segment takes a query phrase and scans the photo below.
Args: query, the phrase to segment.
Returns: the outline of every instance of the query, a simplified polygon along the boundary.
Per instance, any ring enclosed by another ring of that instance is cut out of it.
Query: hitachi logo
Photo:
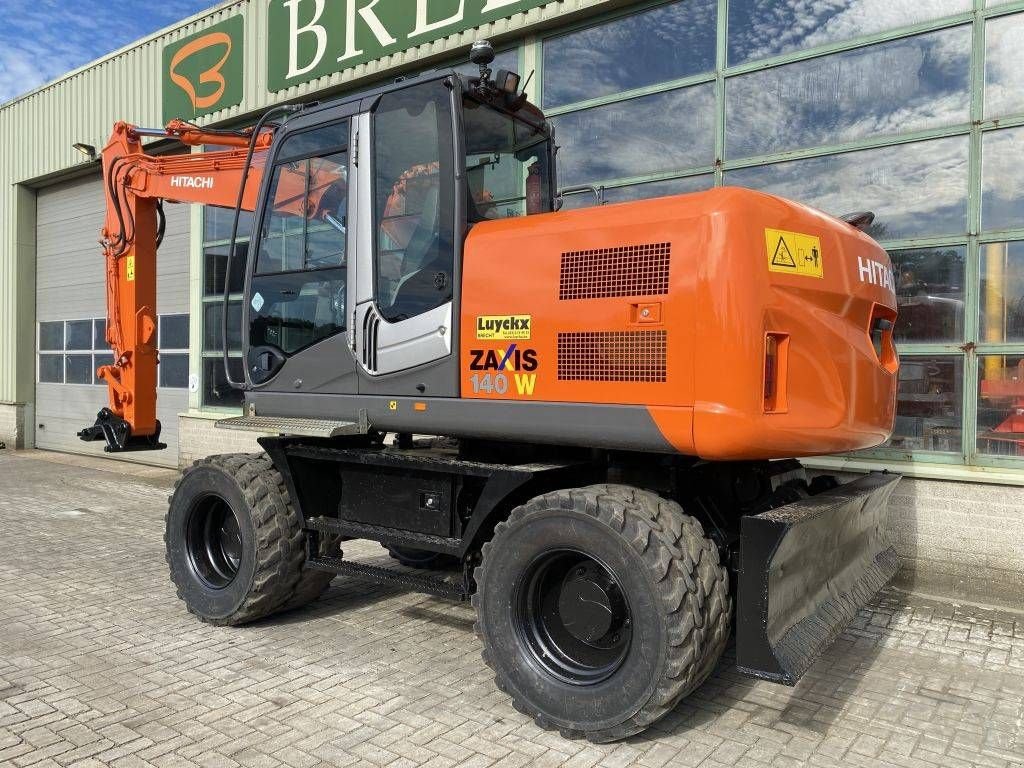
[[[894,292],[894,282],[891,270],[885,265],[874,260],[858,257],[858,272],[860,281],[866,283],[879,286]]]
[[[213,177],[190,176],[172,176],[170,182],[172,187],[203,189],[211,189],[215,186]]]

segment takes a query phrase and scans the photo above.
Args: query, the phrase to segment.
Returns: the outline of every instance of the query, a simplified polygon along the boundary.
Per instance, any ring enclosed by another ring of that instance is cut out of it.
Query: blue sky
[[[0,23],[0,103],[5,102],[142,37],[216,4],[217,0],[57,0],[2,0],[3,19]]]

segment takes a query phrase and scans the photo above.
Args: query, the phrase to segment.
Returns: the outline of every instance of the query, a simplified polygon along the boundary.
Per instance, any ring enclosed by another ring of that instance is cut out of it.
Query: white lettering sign
[[[211,177],[191,176],[173,176],[170,180],[171,187],[201,189],[213,189],[215,180]]]
[[[327,32],[324,26],[317,23],[323,14],[325,0],[313,0],[315,8],[311,21],[307,24],[299,26],[299,6],[302,0],[285,0],[284,5],[289,10],[288,71],[287,75],[289,79],[306,73],[318,66],[326,51],[327,43]],[[298,47],[300,36],[311,33],[316,39],[316,49],[314,55],[309,63],[300,67],[298,63]]]
[[[858,275],[861,282],[879,286],[894,292],[894,280],[891,270],[885,265],[875,260],[858,257]]]

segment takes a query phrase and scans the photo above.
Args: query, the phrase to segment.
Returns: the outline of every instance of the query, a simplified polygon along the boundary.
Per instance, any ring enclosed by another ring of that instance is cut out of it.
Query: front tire
[[[599,485],[544,494],[515,509],[483,549],[483,561],[474,574],[478,587],[474,600],[486,663],[495,671],[497,687],[509,694],[516,709],[533,717],[540,727],[559,730],[566,737],[585,737],[596,742],[614,741],[638,733],[666,714],[710,675],[728,640],[731,616],[727,571],[719,565],[718,551],[696,520],[684,514],[678,504],[646,491],[618,485]]]
[[[331,574],[305,570],[306,538],[299,513],[292,506],[282,478],[266,455],[232,454],[203,458],[185,471],[171,496],[165,522],[166,558],[177,594],[190,612],[209,624],[238,625],[257,620],[276,612],[298,607],[318,597],[330,583]]]

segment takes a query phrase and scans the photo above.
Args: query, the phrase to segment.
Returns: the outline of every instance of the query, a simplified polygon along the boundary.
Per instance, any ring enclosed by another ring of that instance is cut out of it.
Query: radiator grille
[[[632,296],[660,295],[668,293],[670,258],[670,243],[652,243],[563,253],[561,257],[560,300]]]
[[[665,382],[667,370],[666,359],[666,330],[644,330],[640,331],[606,332],[571,332],[558,334],[558,379],[618,382]]]

